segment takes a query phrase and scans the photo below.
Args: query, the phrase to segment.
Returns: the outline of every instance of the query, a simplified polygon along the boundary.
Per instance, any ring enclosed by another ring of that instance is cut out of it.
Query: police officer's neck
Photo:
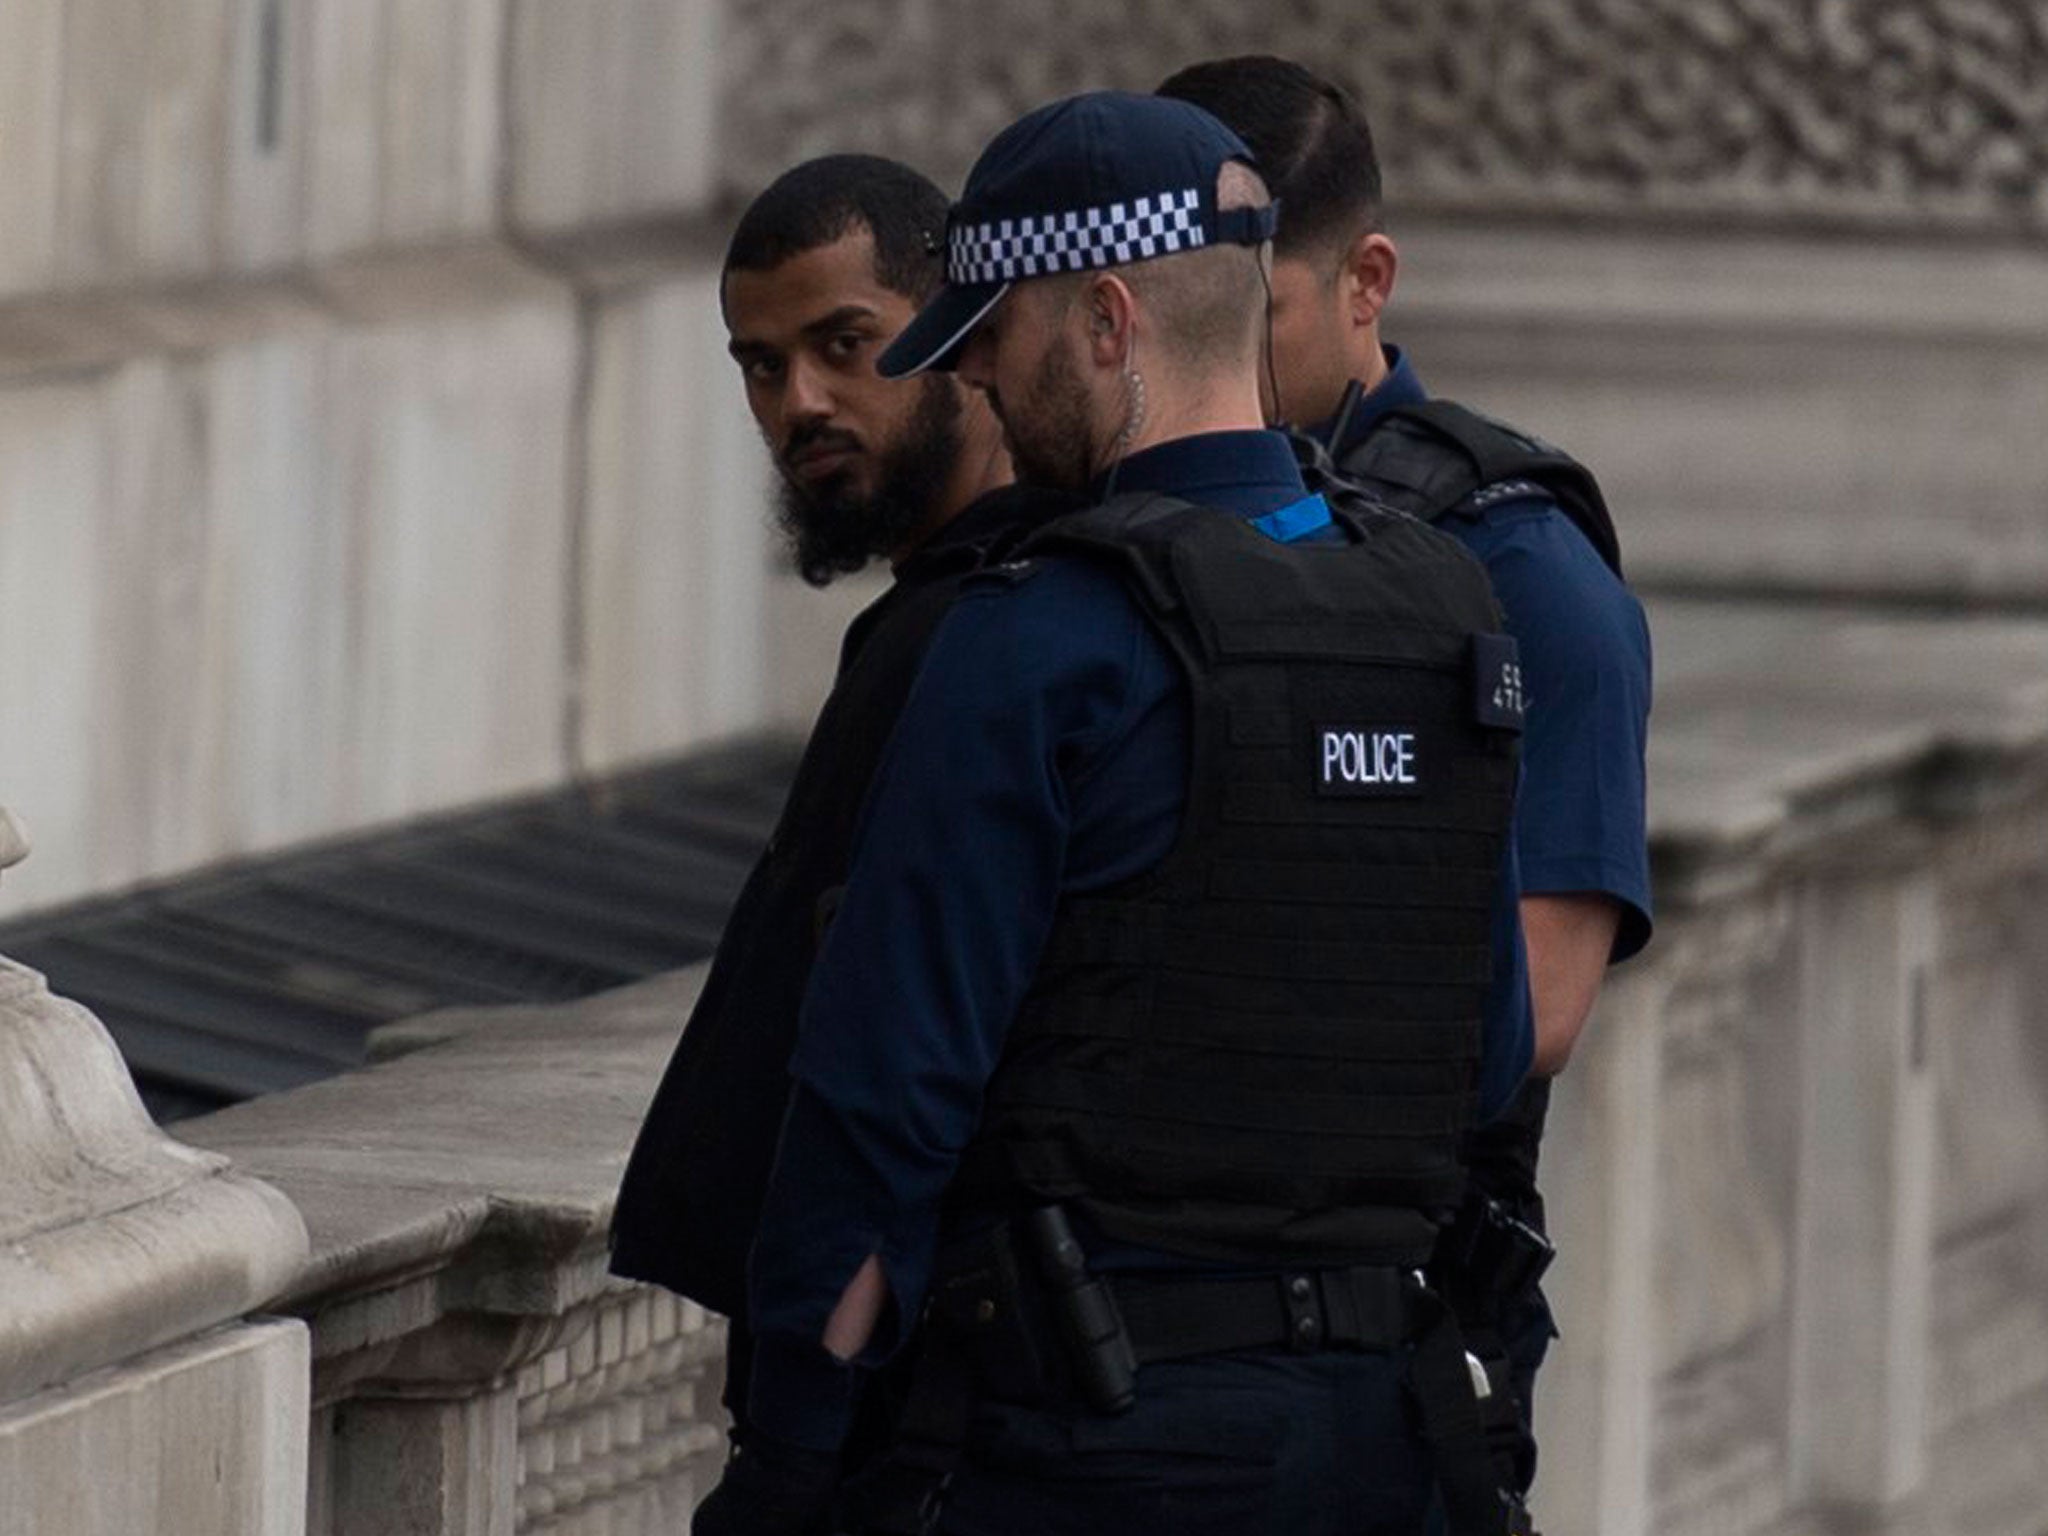
[[[1162,370],[1146,376],[1145,410],[1137,432],[1118,436],[1112,445],[1112,457],[1126,457],[1172,440],[1219,432],[1257,430],[1266,427],[1255,374],[1248,370],[1175,376]]]
[[[1364,391],[1369,392],[1383,382],[1391,370],[1391,364],[1380,338],[1379,326],[1375,324],[1360,331],[1352,373]]]
[[[1391,376],[1394,360],[1380,341],[1376,324],[1361,330],[1335,359],[1344,372],[1340,378],[1334,368],[1320,372],[1316,386],[1302,387],[1283,398],[1288,423],[1310,430],[1330,427],[1343,410],[1352,384],[1356,383],[1358,399],[1369,396]]]

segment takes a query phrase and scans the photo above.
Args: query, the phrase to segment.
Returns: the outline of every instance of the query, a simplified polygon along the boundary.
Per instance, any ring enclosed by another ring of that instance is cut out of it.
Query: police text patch
[[[1319,726],[1314,733],[1315,779],[1317,794],[1344,796],[1418,796],[1424,793],[1422,737],[1415,730],[1394,726]]]

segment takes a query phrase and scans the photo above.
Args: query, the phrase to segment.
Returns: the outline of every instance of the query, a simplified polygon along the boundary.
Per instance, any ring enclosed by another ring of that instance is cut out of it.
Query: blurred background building
[[[732,869],[769,823],[787,734],[807,722],[864,581],[813,593],[780,570],[766,522],[766,466],[722,346],[716,264],[737,207],[792,160],[843,148],[895,154],[954,184],[987,136],[1032,104],[1097,85],[1145,89],[1190,60],[1247,50],[1292,55],[1356,88],[1379,135],[1403,272],[1388,324],[1432,384],[1564,443],[1602,474],[1658,644],[1652,795],[1661,936],[1615,980],[1559,1098],[1549,1164],[1564,1330],[1542,1403],[1544,1524],[1581,1533],[2048,1532],[2048,349],[2048,12],[2032,0],[1138,0],[5,0],[0,41],[0,797],[33,828],[36,853],[0,887],[0,918],[36,963],[168,906],[141,994],[93,1000],[132,1055],[167,1073],[194,1034],[149,1036],[146,1015],[229,964],[221,905],[253,876],[313,896],[366,838],[384,863],[521,805],[500,843],[610,848],[704,885],[691,917],[661,917],[701,952]],[[603,1281],[601,1235],[611,1181],[692,983],[674,975],[593,1004],[426,1019],[384,1035],[389,1064],[177,1126],[197,1153],[150,1130],[95,1025],[8,970],[1,1047],[0,1532],[674,1530],[716,1445],[702,1380],[718,1350],[701,1314]],[[186,1110],[351,1062],[377,1020],[498,993],[436,989],[433,956],[350,980],[342,950],[397,943],[319,906],[271,907],[267,991],[186,1001],[256,1064],[186,1090]],[[285,1061],[282,993],[338,1008],[334,1049]],[[435,873],[504,932],[505,846],[490,875]],[[554,999],[663,967],[650,959],[521,995]]]

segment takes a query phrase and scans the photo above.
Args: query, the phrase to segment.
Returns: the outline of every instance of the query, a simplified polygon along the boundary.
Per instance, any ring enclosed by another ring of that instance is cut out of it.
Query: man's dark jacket
[[[898,567],[891,588],[855,620],[844,640],[837,679],[817,721],[774,834],[738,899],[694,1011],[645,1118],[619,1192],[611,1232],[613,1272],[662,1285],[744,1323],[745,1273],[790,1089],[787,1068],[817,943],[844,881],[868,788],[933,633],[983,549],[1005,537],[1070,505],[1046,493],[1013,488],[987,493],[961,512]]]

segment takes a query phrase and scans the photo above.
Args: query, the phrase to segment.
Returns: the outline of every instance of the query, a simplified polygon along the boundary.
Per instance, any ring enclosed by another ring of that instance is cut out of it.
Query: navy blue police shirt
[[[1652,933],[1652,912],[1646,833],[1646,742],[1652,690],[1650,637],[1642,607],[1555,501],[1539,492],[1490,505],[1482,512],[1452,511],[1435,525],[1460,541],[1483,562],[1517,645],[1527,693],[1516,838],[1523,895],[1590,893],[1612,897],[1621,911],[1611,959],[1623,960],[1641,949]],[[1387,347],[1390,371],[1354,408],[1343,443],[1328,444],[1336,458],[1392,409],[1420,404],[1428,398],[1418,374],[1399,348]]]
[[[941,1196],[977,1126],[982,1099],[1062,898],[1113,886],[1158,865],[1174,845],[1186,792],[1190,732],[1185,684],[1172,657],[1114,571],[1086,559],[1045,559],[971,582],[936,632],[873,782],[842,901],[816,957],[791,1064],[794,1086],[750,1268],[749,1291],[758,1349],[748,1396],[752,1420],[765,1435],[822,1450],[838,1446],[849,1415],[854,1375],[820,1347],[826,1323],[856,1270],[879,1255],[891,1303],[861,1362],[874,1365],[895,1351],[922,1304],[938,1232]],[[1181,439],[1132,456],[1119,468],[1116,491],[1157,491],[1244,516],[1279,540],[1336,536],[1320,498],[1309,497],[1284,436],[1247,430]],[[1511,843],[1495,899],[1496,974],[1485,1013],[1482,1114],[1504,1106],[1526,1070],[1533,1042]]]

